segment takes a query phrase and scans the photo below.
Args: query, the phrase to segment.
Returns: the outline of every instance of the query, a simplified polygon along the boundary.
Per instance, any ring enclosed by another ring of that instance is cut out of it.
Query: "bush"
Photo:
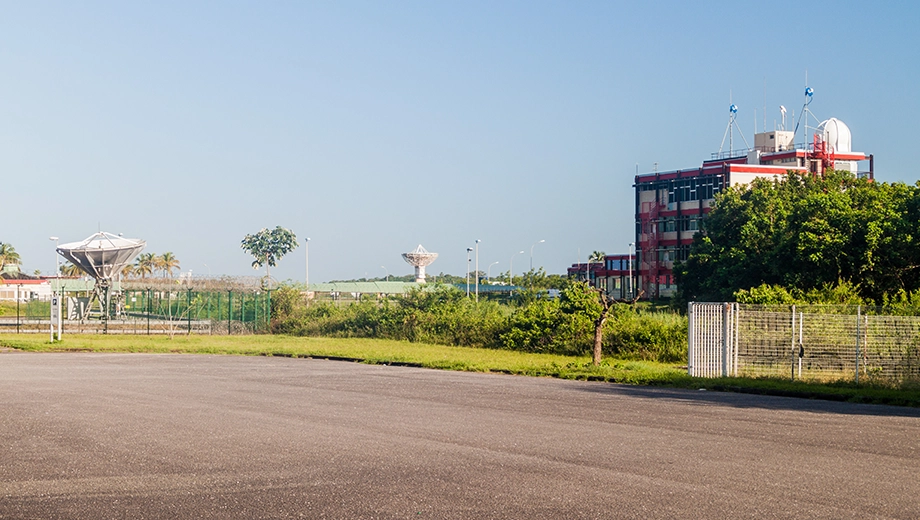
[[[297,288],[284,287],[273,293],[273,332],[305,336],[358,337],[400,340],[438,344],[583,356],[593,348],[594,322],[600,316],[601,306],[596,293],[584,284],[571,282],[561,292],[560,299],[530,298],[513,307],[490,301],[475,302],[455,287],[433,286],[413,289],[405,295],[377,301],[363,301],[342,305],[325,302],[307,302]],[[641,312],[634,306],[618,304],[606,322],[604,348],[607,354],[630,359],[674,362],[686,359],[687,320],[675,313]]]

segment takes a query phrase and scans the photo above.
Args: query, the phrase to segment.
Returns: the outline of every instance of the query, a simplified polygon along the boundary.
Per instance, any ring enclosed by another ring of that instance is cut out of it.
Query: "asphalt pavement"
[[[662,389],[491,374],[463,373],[323,360],[227,356],[4,352],[0,354],[0,518],[528,518],[920,518],[920,410],[727,393]]]

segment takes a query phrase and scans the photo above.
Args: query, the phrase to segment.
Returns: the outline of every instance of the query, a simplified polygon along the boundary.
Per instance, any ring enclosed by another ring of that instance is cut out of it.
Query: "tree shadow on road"
[[[767,410],[791,410],[817,413],[909,417],[920,418],[920,409],[899,406],[846,402],[798,396],[764,395],[729,391],[695,390],[599,383],[583,385],[582,389],[587,392],[660,400],[672,400],[692,403],[739,408],[759,408]]]

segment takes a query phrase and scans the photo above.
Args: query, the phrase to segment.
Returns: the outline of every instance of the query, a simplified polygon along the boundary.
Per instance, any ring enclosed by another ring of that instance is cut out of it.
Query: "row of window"
[[[690,201],[706,200],[714,198],[714,195],[719,192],[721,185],[721,178],[709,176],[696,178],[673,180],[668,187],[668,202],[671,203]]]
[[[684,179],[675,179],[666,181],[642,183],[638,184],[638,191],[668,190],[668,203],[704,200],[712,199],[720,191],[722,184],[722,176],[701,176]]]
[[[642,234],[648,234],[655,230],[659,233],[682,231],[681,232],[693,231],[694,232],[700,230],[701,215],[684,215],[679,217],[664,217],[655,221],[637,222],[637,233]]]
[[[687,261],[689,254],[690,245],[679,245],[677,246],[667,246],[658,248],[656,252],[657,258],[659,263],[664,262]],[[637,260],[638,265],[641,265],[643,252],[637,252]]]

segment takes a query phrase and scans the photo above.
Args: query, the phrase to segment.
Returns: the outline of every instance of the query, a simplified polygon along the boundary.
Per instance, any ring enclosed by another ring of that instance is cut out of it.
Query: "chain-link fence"
[[[187,289],[148,288],[109,292],[108,313],[104,312],[105,306],[89,291],[65,292],[61,299],[63,306],[62,333],[163,334],[241,334],[268,331],[270,321],[271,291],[199,291]],[[50,301],[18,301],[5,304],[0,315],[0,332],[37,333],[48,333],[50,329]]]
[[[895,382],[920,379],[920,317],[879,314],[881,309],[853,306],[830,306],[818,305],[796,306],[769,306],[695,303],[690,305],[690,335],[689,368],[691,375],[710,377],[721,375],[788,377],[792,379],[851,380],[855,381],[880,380]]]

